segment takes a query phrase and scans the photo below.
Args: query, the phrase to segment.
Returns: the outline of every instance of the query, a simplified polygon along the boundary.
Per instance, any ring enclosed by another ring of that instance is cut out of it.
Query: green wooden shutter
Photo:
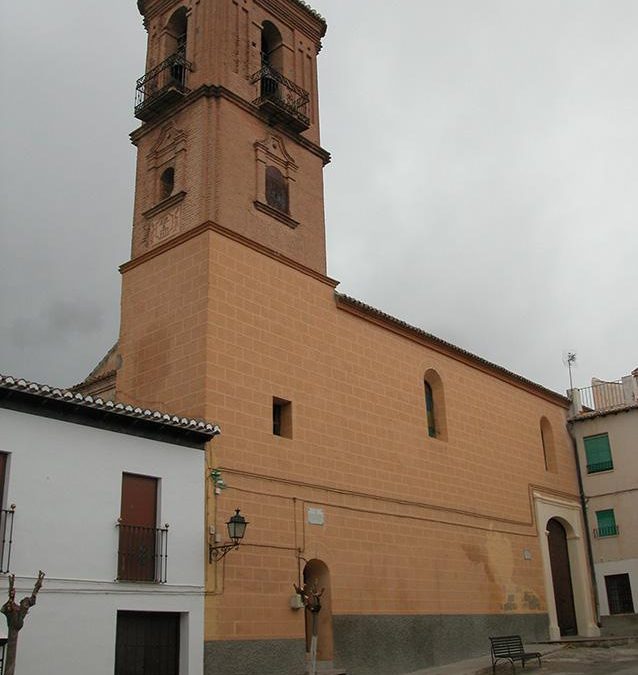
[[[601,434],[596,436],[586,437],[584,441],[587,463],[587,472],[592,473],[609,470],[613,469],[613,464],[608,434]]]
[[[598,523],[597,536],[600,537],[612,536],[618,534],[614,511],[613,509],[606,509],[608,510],[596,511],[597,525]]]

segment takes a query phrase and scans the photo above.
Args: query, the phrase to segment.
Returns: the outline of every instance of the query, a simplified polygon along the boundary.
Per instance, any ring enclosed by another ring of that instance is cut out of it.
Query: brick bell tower
[[[300,0],[137,0],[148,35],[146,73],[137,81],[135,115],[143,124],[130,135],[137,150],[137,162],[131,260],[122,266],[122,310],[119,349],[121,361],[116,384],[118,398],[195,415],[207,414],[207,376],[216,368],[210,347],[215,338],[215,304],[223,300],[216,288],[216,277],[231,261],[223,256],[221,240],[237,242],[323,278],[326,268],[322,171],[330,156],[320,147],[316,59],[326,30],[325,20]]]

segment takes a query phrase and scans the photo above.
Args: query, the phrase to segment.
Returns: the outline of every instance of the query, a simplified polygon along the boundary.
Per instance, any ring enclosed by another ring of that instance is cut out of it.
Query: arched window
[[[174,188],[174,167],[167,167],[162,173],[160,177],[160,200],[164,200],[171,196]]]
[[[428,436],[432,438],[436,438],[440,440],[447,440],[447,428],[444,393],[442,380],[435,370],[431,369],[425,373],[424,380],[424,388],[425,408]]]
[[[279,169],[273,166],[267,166],[266,171],[266,200],[268,205],[284,213],[289,214],[289,199],[288,182]]]
[[[540,433],[544,459],[545,469],[548,471],[556,472],[556,463],[554,439],[551,424],[546,417],[542,417],[540,423]]]

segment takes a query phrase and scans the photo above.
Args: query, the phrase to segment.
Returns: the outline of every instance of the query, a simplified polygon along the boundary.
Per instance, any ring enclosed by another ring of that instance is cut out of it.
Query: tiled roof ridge
[[[526,385],[547,393],[554,397],[558,397],[565,400],[565,402],[569,402],[568,398],[556,392],[473,353],[436,336],[382,311],[357,299],[342,293],[335,291],[335,295],[341,300],[347,303],[359,308],[384,320],[423,337],[463,356],[471,359],[482,364]]]
[[[91,385],[107,379],[112,377],[117,373],[116,369],[111,369],[101,374],[95,375],[90,375],[84,380],[78,383],[73,385],[68,388],[70,391],[74,392],[81,387]]]
[[[68,389],[53,387],[28,381],[22,378],[17,378],[0,373],[0,388],[23,392],[49,399],[65,401],[68,403],[94,409],[98,409],[132,418],[141,418],[147,421],[215,436],[221,433],[219,426],[205,421],[192,418],[182,417],[155,410],[145,409],[127,404],[73,392]]]
[[[293,0],[295,3],[303,8],[311,14],[325,26],[327,25],[326,19],[317,11],[313,8],[306,2],[303,0]]]
[[[580,412],[570,416],[570,421],[577,421],[601,417],[605,417],[609,415],[616,414],[633,410],[638,410],[638,402],[634,402],[632,403],[626,403],[599,409],[591,410]]]

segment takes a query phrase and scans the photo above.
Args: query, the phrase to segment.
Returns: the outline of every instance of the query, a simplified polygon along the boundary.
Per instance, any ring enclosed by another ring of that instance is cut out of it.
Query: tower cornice
[[[259,119],[268,122],[268,118],[265,114],[245,100],[225,87],[218,85],[203,85],[185,97],[179,105],[171,108],[163,115],[159,116],[151,122],[147,122],[130,133],[131,142],[135,145],[148,133],[157,127],[162,125],[177,112],[187,107],[200,98],[204,97],[215,98],[226,98]],[[277,126],[277,131],[292,139],[301,146],[322,159],[324,166],[332,160],[329,152],[302,135],[292,132],[285,125]]]

